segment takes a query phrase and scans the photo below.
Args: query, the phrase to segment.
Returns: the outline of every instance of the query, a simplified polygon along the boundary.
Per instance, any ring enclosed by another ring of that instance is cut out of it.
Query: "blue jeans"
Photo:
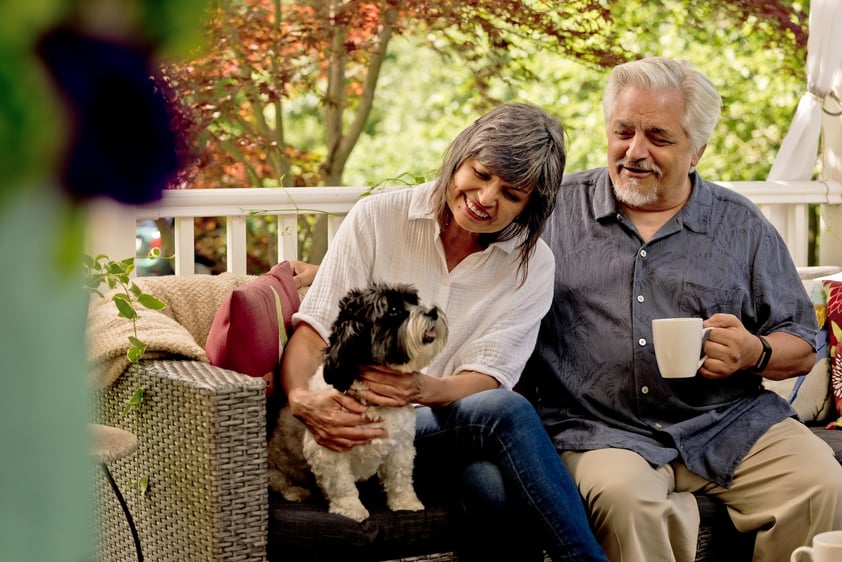
[[[593,535],[581,498],[573,481],[560,459],[532,405],[522,396],[512,391],[496,389],[474,394],[445,407],[435,408],[421,407],[417,409],[416,442],[419,478],[440,478],[459,483],[462,502],[469,511],[467,519],[485,522],[493,528],[486,528],[481,539],[493,548],[521,540],[525,551],[537,540],[554,561],[608,561]],[[510,525],[530,530],[531,537],[516,532]]]

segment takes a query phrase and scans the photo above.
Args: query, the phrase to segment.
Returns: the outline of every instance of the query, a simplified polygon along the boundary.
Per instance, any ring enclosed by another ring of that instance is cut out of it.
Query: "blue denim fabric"
[[[546,433],[534,408],[523,396],[509,390],[497,389],[474,394],[447,406],[438,408],[419,407],[417,411],[416,444],[420,468],[427,473],[418,475],[425,479],[440,475],[444,479],[467,479],[469,493],[462,489],[462,504],[475,513],[468,513],[469,521],[475,516],[482,520],[522,523],[521,527],[533,529],[532,537],[518,535],[514,526],[503,533],[485,533],[481,539],[489,543],[523,541],[538,540],[554,561],[608,561],[594,537],[578,491]],[[495,517],[502,512],[507,512],[508,517]],[[437,474],[428,474],[433,469]]]

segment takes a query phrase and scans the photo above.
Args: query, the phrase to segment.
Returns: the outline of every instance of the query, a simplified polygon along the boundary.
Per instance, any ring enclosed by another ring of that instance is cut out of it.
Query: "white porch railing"
[[[227,270],[237,273],[246,273],[246,221],[249,216],[257,213],[277,216],[279,237],[277,261],[298,258],[297,218],[300,214],[327,213],[329,243],[344,217],[360,196],[373,190],[366,187],[311,187],[306,188],[237,188],[169,190],[158,204],[141,207],[124,207],[108,201],[92,203],[87,251],[92,254],[105,254],[116,259],[135,254],[135,226],[137,220],[170,217],[174,219],[175,235],[175,274],[192,274],[195,269],[194,250],[195,246],[194,217],[226,217],[227,251]],[[796,265],[807,265],[808,235],[808,205],[819,204],[828,210],[827,216],[838,217],[842,214],[842,186],[839,182],[799,181],[751,181],[747,182],[718,182],[750,198],[775,225],[787,243]],[[842,230],[842,222],[823,226],[822,243],[838,245],[837,254],[828,254],[829,263],[842,264],[842,245],[839,241]]]

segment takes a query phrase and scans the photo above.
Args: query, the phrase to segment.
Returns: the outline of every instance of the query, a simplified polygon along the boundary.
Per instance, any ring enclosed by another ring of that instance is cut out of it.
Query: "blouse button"
[[[647,253],[645,249],[641,249],[639,253],[640,256],[645,258],[646,256],[647,258]]]
[[[638,295],[636,300],[640,303],[643,303],[645,300],[644,296],[642,295]]]
[[[645,346],[647,342],[646,341],[644,338],[641,338],[638,340],[638,344],[641,346]]]

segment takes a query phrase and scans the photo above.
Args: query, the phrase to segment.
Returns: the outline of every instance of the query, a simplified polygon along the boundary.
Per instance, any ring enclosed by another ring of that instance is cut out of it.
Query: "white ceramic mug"
[[[702,318],[664,318],[652,320],[652,334],[657,363],[661,376],[665,378],[687,378],[694,377],[706,358],[702,353],[702,345],[706,334],[713,328],[702,328]]]
[[[791,562],[797,562],[800,560],[808,560],[814,562],[837,562],[842,561],[842,531],[839,530],[820,533],[814,536],[811,546],[803,546],[794,550],[790,559]]]

